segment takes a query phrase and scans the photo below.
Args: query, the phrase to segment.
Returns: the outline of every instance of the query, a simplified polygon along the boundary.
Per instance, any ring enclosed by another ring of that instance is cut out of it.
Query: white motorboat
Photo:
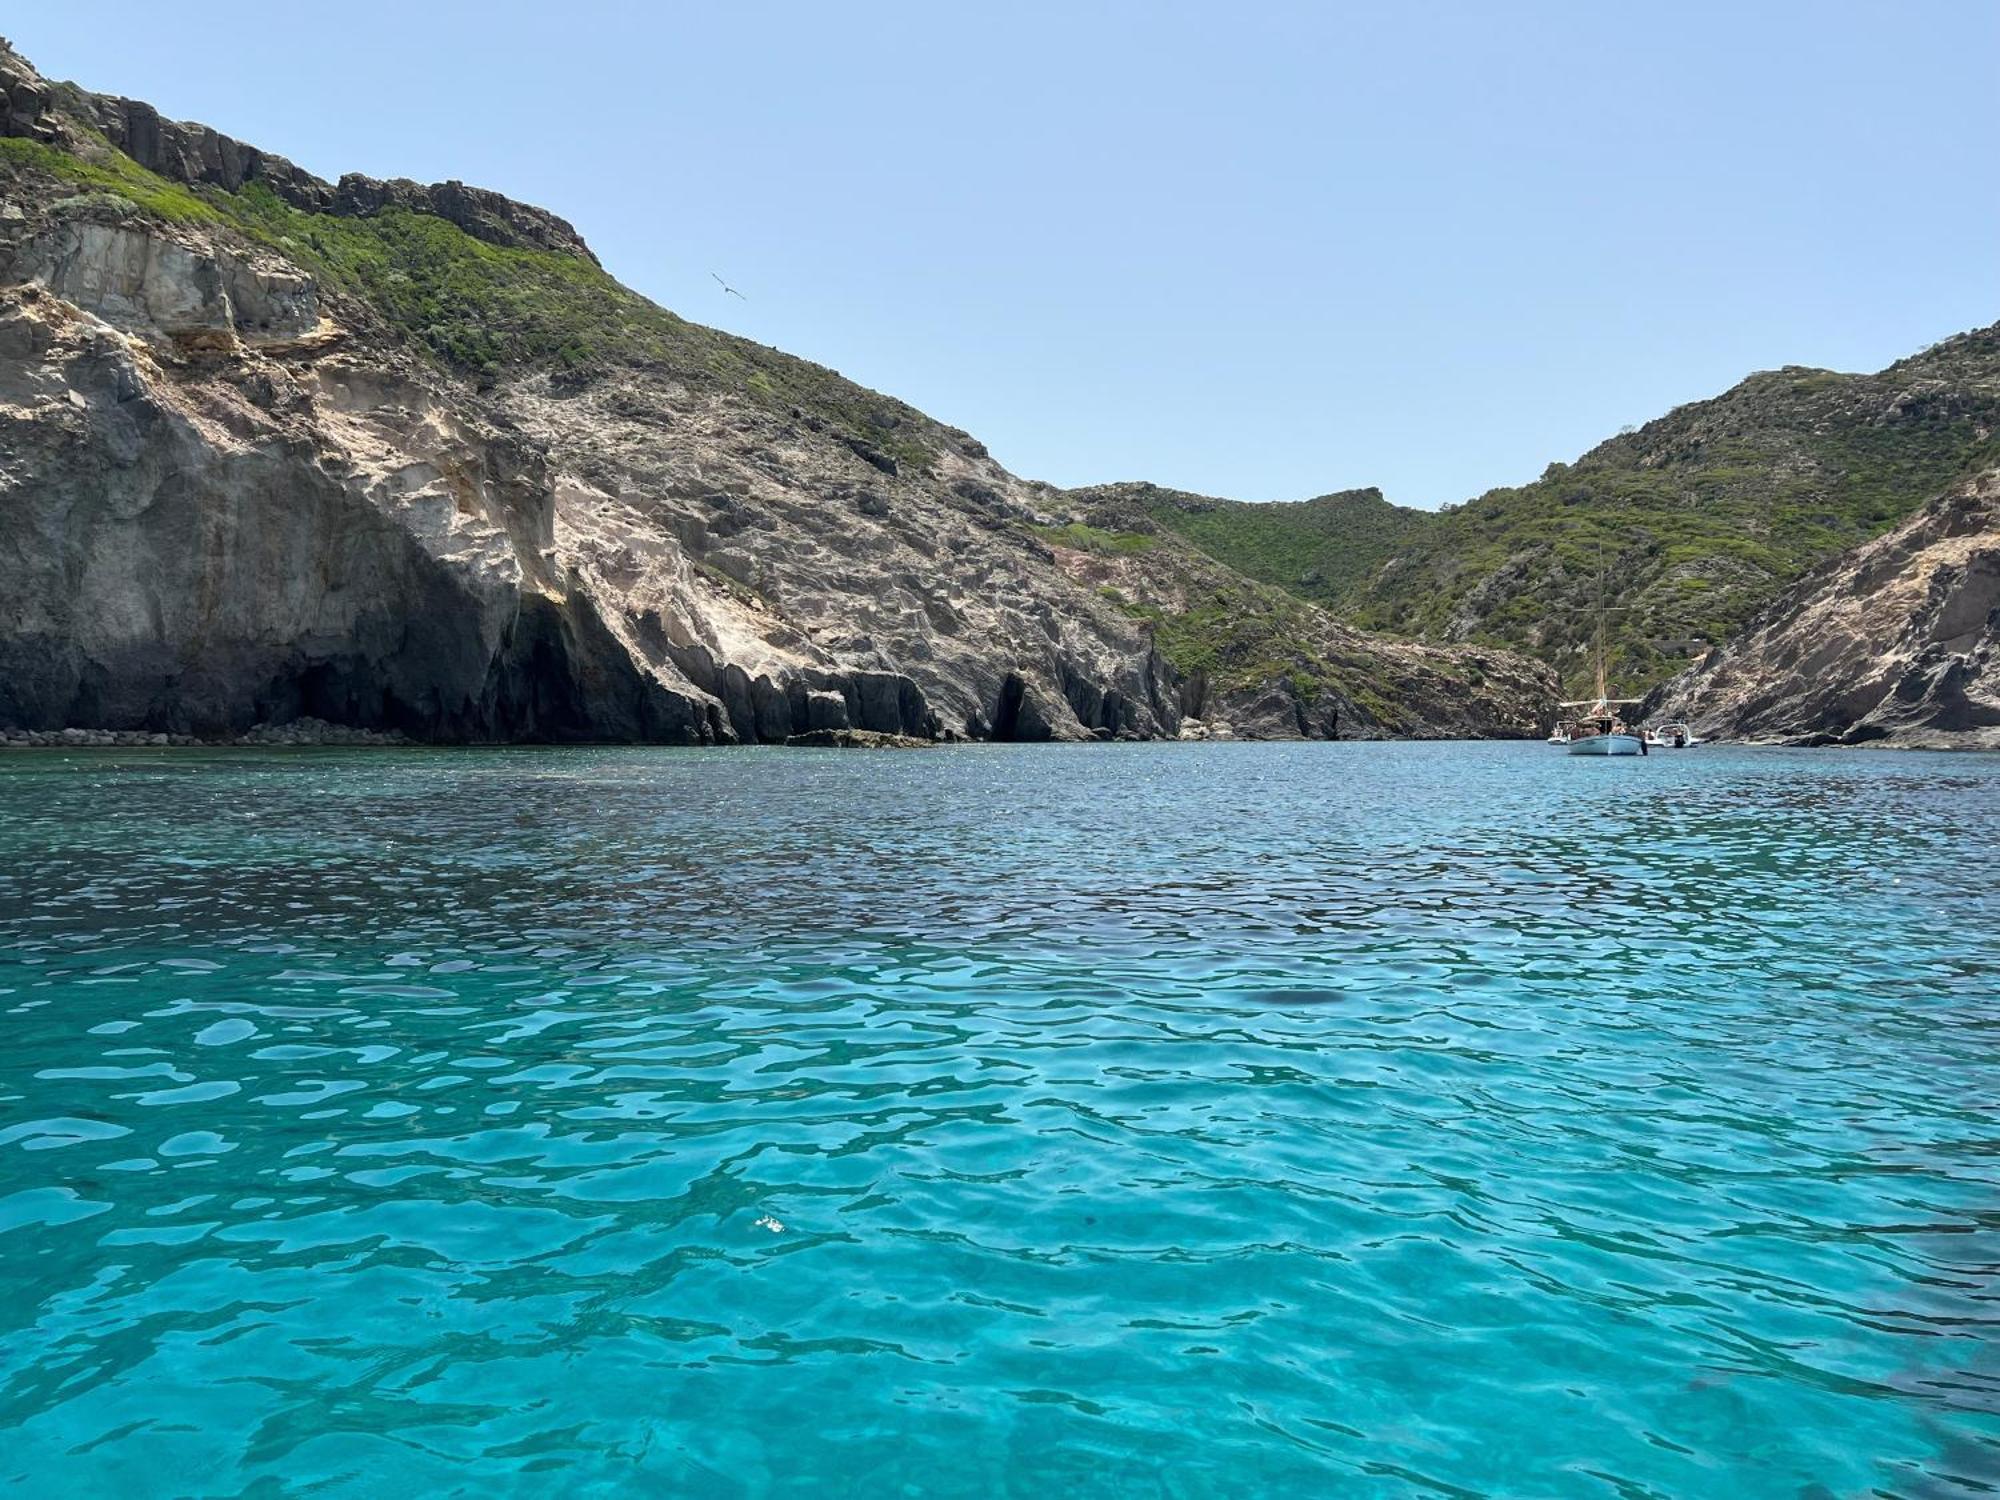
[[[1686,721],[1669,721],[1656,729],[1649,727],[1644,731],[1650,747],[1678,749],[1694,747],[1704,743],[1694,732]]]

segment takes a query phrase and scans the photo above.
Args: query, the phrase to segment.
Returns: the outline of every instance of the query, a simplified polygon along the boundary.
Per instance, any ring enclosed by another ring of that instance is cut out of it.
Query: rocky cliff
[[[2000,467],[1974,478],[1934,501],[1895,530],[1836,559],[1804,578],[1729,643],[1659,690],[1647,707],[1649,715],[1691,719],[1707,735],[1789,743],[2000,749]]]
[[[0,43],[0,672],[0,727],[221,733],[309,718],[423,738],[765,742],[841,728],[934,738],[1065,739],[1203,734],[1357,734],[1533,734],[1555,693],[1550,672],[1502,652],[1383,644],[1297,602],[1244,637],[1226,621],[1186,619],[1260,587],[1178,544],[1108,572],[1090,548],[1062,544],[1080,504],[1009,474],[972,438],[812,365],[679,319],[616,284],[563,221],[480,189],[346,178],[335,185],[207,128],[164,121],[148,106],[47,82]]]

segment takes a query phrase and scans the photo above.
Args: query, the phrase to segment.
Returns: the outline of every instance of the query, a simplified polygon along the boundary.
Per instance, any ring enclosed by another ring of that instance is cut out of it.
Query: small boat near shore
[[[1655,728],[1647,725],[1642,732],[1648,746],[1652,748],[1675,749],[1693,748],[1704,742],[1685,721],[1672,721]]]
[[[1565,709],[1582,709],[1582,713],[1560,725],[1549,742],[1562,745],[1570,755],[1620,756],[1647,754],[1647,740],[1641,732],[1626,725],[1614,709],[1639,701],[1626,699],[1615,700],[1600,696],[1596,699],[1566,702],[1559,706]]]
[[[1638,699],[1613,699],[1608,696],[1607,659],[1604,636],[1604,578],[1600,559],[1596,621],[1595,697],[1590,700],[1566,701],[1558,705],[1561,710],[1583,710],[1569,719],[1559,719],[1548,743],[1562,746],[1570,756],[1642,756],[1648,754],[1648,741],[1642,732],[1627,725],[1615,710],[1642,702]]]

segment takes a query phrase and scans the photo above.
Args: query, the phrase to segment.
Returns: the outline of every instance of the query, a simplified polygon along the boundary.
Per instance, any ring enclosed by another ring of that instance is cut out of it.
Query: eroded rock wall
[[[799,423],[633,373],[567,397],[534,380],[480,398],[407,353],[327,314],[309,276],[193,231],[95,218],[26,225],[9,249],[0,313],[0,724],[220,733],[303,715],[433,738],[766,742],[825,728],[930,736],[992,734],[1010,679],[1038,706],[1023,731],[1050,738],[1173,733],[1175,724],[1125,706],[1158,698],[1146,647],[1129,625],[1093,619],[1062,579],[1025,570],[1002,534],[972,526],[929,480],[895,479]]]
[[[1727,645],[1663,687],[1646,707],[1651,715],[1689,719],[1707,735],[1768,742],[1950,748],[2000,748],[2000,470],[1991,471],[1944,495],[1890,533],[1833,561],[1802,580]]]

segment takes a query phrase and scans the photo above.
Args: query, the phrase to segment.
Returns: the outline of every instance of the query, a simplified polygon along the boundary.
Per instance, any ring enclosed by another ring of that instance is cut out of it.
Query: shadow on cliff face
[[[529,595],[480,678],[469,671],[456,682],[437,673],[438,663],[466,656],[462,622],[434,617],[404,621],[405,636],[394,653],[379,657],[362,651],[290,667],[274,676],[253,702],[256,719],[275,723],[305,716],[357,727],[398,730],[412,739],[446,742],[484,741],[717,743],[731,738],[716,708],[640,674],[587,599],[576,595],[563,602]],[[457,690],[476,680],[476,691]]]
[[[1153,702],[1142,707],[1116,687],[1103,685],[1062,659],[1055,665],[1056,683],[1064,704],[1087,735],[1098,740],[1176,734],[1179,716],[1164,705],[1172,692],[1161,681],[1157,658],[1146,662],[1145,677]],[[993,741],[1041,744],[1066,737],[1057,726],[1063,715],[1053,711],[1035,685],[1019,671],[1010,671],[1002,680],[989,725],[980,726]]]
[[[943,729],[918,685],[900,673],[806,669],[776,682],[729,664],[715,674],[714,693],[678,691],[644,670],[581,590],[561,600],[526,594],[494,649],[483,642],[477,602],[461,597],[448,571],[425,558],[431,577],[415,608],[374,613],[357,622],[349,639],[276,650],[248,641],[213,641],[190,663],[163,642],[130,645],[103,659],[78,659],[64,642],[30,639],[0,640],[0,727],[128,729],[218,737],[304,718],[365,730],[394,731],[419,742],[638,743],[693,745],[781,743],[792,736],[832,728],[938,738]]]
[[[635,621],[635,649],[715,699],[713,719],[718,742],[780,743],[797,734],[853,730],[929,739],[941,738],[944,726],[921,687],[909,676],[891,670],[824,667],[800,663],[774,677],[766,672],[753,675],[738,663],[722,660],[700,639],[677,644],[654,614]]]
[[[74,660],[62,641],[22,639],[0,644],[0,724],[8,727],[129,729],[217,736],[308,717],[362,729],[399,731],[412,739],[444,742],[489,741],[718,743],[733,738],[716,707],[651,680],[636,670],[586,600],[557,601],[527,597],[496,654],[482,649],[475,616],[465,608],[433,607],[398,617],[375,615],[358,622],[350,639],[333,649],[293,646],[281,654],[251,641],[213,641],[191,662],[163,643],[132,644],[101,659]]]

